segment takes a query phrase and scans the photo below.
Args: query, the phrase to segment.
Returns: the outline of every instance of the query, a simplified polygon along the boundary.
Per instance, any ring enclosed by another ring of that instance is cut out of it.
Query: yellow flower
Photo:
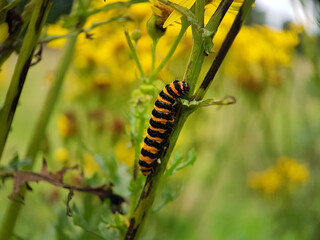
[[[61,36],[69,33],[68,29],[62,27],[61,24],[63,23],[59,22],[54,24],[49,24],[47,30],[47,35],[50,36]],[[50,47],[55,48],[59,48],[63,47],[66,41],[66,38],[61,38],[56,40],[50,41],[47,45]]]
[[[237,80],[239,85],[250,90],[260,90],[271,84],[278,86],[281,82],[281,77],[280,73],[281,67],[285,67],[290,66],[293,53],[295,48],[299,42],[298,36],[296,32],[289,30],[282,31],[276,30],[266,26],[243,26],[233,45],[228,54],[228,58],[224,65],[225,74]],[[220,47],[226,32],[219,30],[214,39],[216,49]],[[237,67],[241,64],[241,68]],[[224,26],[222,23],[222,29]]]
[[[55,153],[55,158],[62,163],[65,164],[68,162],[69,154],[68,155],[68,150],[65,148],[59,147],[61,148],[58,148],[56,149],[54,155]]]
[[[307,167],[298,163],[296,159],[285,157],[280,157],[277,161],[276,165],[263,171],[250,174],[248,183],[251,189],[262,190],[266,194],[273,194],[282,189],[284,190],[296,185],[304,183],[308,180],[309,175],[309,171]]]
[[[0,43],[4,42],[7,38],[9,35],[9,28],[7,23],[5,22],[4,22],[0,24]]]
[[[291,183],[295,184],[298,183],[304,183],[308,180],[309,176],[309,172],[308,168],[304,165],[299,164],[296,159],[285,157],[280,157],[277,161],[276,169],[284,175],[290,184]]]
[[[77,134],[78,126],[77,128],[77,123],[75,115],[71,112],[67,112],[58,116],[57,120],[57,124],[60,135],[64,137],[68,137]]]
[[[249,186],[254,189],[258,189],[262,190],[265,194],[274,194],[280,188],[282,183],[281,178],[281,177],[278,173],[278,172],[271,168],[261,172],[254,173],[249,176]]]
[[[101,171],[99,166],[92,155],[91,153],[86,152],[83,154],[84,168],[84,173],[85,177],[90,178],[96,173],[101,174]]]

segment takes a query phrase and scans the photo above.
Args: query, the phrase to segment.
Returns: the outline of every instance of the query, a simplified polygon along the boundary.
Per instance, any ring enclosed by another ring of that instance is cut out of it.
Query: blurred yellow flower
[[[62,27],[62,22],[60,22],[53,24],[49,24],[47,30],[47,35],[50,36],[61,36],[69,33],[68,29]],[[48,42],[47,46],[54,48],[59,48],[63,47],[66,41],[66,38],[62,38]]]
[[[264,171],[257,173],[252,173],[249,177],[249,185],[252,189],[256,189],[261,190],[266,194],[274,194],[281,186],[281,177],[278,172],[273,169],[268,169]]]
[[[295,48],[299,42],[298,33],[292,30],[276,30],[266,26],[244,26],[235,40],[232,47],[229,52],[227,60],[224,65],[224,70],[226,75],[236,79],[239,85],[245,87],[250,90],[261,90],[269,84],[273,85],[277,85],[281,83],[281,78],[280,71],[281,67],[286,67],[290,66],[293,53]],[[223,39],[218,32],[215,38],[215,48],[219,47]],[[224,32],[220,32],[220,33],[225,34]]]
[[[56,149],[54,154],[56,159],[62,163],[62,164],[66,164],[68,161],[69,156],[68,151],[66,148],[61,147]]]
[[[298,184],[303,184],[308,180],[309,176],[309,172],[308,168],[304,165],[298,163],[296,159],[285,157],[280,157],[277,161],[276,165],[263,171],[259,172],[252,173],[249,175],[248,182],[249,187],[256,190],[262,190],[266,194],[273,194],[282,189],[290,188],[291,186],[295,186]]]
[[[296,159],[285,157],[280,157],[277,162],[276,169],[286,177],[290,183],[303,183],[307,181],[309,177],[309,172],[308,168],[304,165],[299,164]]]
[[[121,162],[129,166],[131,166],[133,165],[134,157],[134,150],[131,144],[123,140],[118,142],[117,143],[115,147],[115,153],[117,161]]]
[[[84,171],[84,173],[85,177],[89,178],[93,176],[96,173],[101,174],[101,171],[99,166],[92,155],[91,153],[85,152],[83,155],[84,167],[83,165]]]
[[[0,24],[0,43],[4,42],[7,38],[9,35],[9,28],[7,23],[5,22],[4,22]]]
[[[60,114],[57,118],[57,124],[60,135],[64,137],[68,137],[77,134],[78,126],[77,128],[77,123],[75,115],[71,112],[66,112],[68,113]]]

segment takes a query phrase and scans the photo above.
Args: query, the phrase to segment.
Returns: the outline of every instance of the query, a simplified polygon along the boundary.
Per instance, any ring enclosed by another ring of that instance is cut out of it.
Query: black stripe
[[[152,137],[157,137],[163,139],[167,137],[169,135],[166,133],[161,133],[157,131],[153,130],[149,128],[148,127],[147,133]]]
[[[164,129],[166,130],[168,127],[168,122],[167,124],[163,124],[159,122],[155,121],[152,119],[151,118],[149,122],[151,126],[155,128]]]
[[[141,172],[148,173],[146,172],[151,172],[152,169],[141,169],[140,168]]]
[[[147,168],[152,168],[153,165],[152,164],[148,164],[148,163],[142,160],[139,160],[139,165]]]
[[[159,96],[168,101],[172,103],[176,102],[175,101],[175,99],[173,99],[162,91],[161,91],[159,95]]]
[[[183,80],[184,88],[184,92],[188,92],[190,89],[190,87],[188,83],[184,81]]]
[[[175,99],[179,97],[175,92],[171,89],[170,84],[169,85],[165,85],[167,86],[165,87],[170,95]]]
[[[155,159],[159,157],[159,152],[158,152],[155,154],[154,154],[143,148],[142,147],[141,153],[142,155],[150,158],[155,160]]]
[[[152,114],[154,117],[163,119],[168,120],[172,120],[172,118],[173,118],[171,114],[167,114],[154,109],[153,108]]]
[[[166,103],[162,102],[158,100],[156,100],[155,105],[156,106],[159,108],[163,108],[171,111],[172,109],[172,105],[170,105]]]
[[[184,81],[182,81],[183,90],[185,93],[186,89],[186,82]]]
[[[180,85],[178,81],[174,81],[174,86],[175,88],[179,93],[181,96],[183,94],[183,90],[181,85]]]
[[[162,149],[162,144],[157,142],[157,141],[151,139],[147,137],[145,137],[144,142],[146,144],[149,146],[157,148],[159,151]]]

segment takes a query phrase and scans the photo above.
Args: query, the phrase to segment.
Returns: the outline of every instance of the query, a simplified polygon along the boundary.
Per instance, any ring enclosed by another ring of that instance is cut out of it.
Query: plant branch
[[[4,105],[1,111],[0,120],[0,161],[5,145],[12,123],[13,118],[16,110],[23,87],[33,56],[36,47],[40,36],[43,25],[45,23],[49,10],[51,6],[52,0],[38,0],[35,5],[25,38],[17,62],[6,97]]]
[[[161,164],[156,167],[154,171],[148,176],[140,197],[138,204],[132,215],[130,220],[130,224],[128,230],[124,239],[127,240],[139,239],[141,233],[145,222],[148,215],[152,207],[156,194],[159,184],[160,183],[170,157],[176,143],[179,135],[185,122],[188,117],[192,112],[187,109],[189,108],[184,108],[177,111],[177,121],[173,129],[174,129],[170,137],[170,142],[166,151],[162,154],[161,159]]]
[[[133,57],[135,61],[140,72],[142,78],[143,76],[143,79],[145,75],[144,73],[141,65],[137,55],[136,50],[132,42],[127,30],[125,28],[124,30],[125,36],[130,49]]]
[[[232,44],[235,38],[239,32],[241,27],[243,24],[251,8],[251,7],[255,0],[245,0],[238,13],[224,41],[223,42],[221,47],[211,66],[199,88],[196,93],[194,97],[194,99],[198,101],[202,99],[207,91],[209,86],[212,82],[215,76]]]
[[[151,73],[150,78],[150,82],[153,82],[159,73],[163,68],[169,61],[173,55],[177,47],[185,33],[189,25],[186,21],[182,21],[180,31],[177,37],[172,45],[170,49],[165,57],[156,69]]]

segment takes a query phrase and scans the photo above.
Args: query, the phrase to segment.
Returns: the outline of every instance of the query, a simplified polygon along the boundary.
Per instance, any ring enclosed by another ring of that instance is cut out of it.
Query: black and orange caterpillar
[[[179,98],[184,94],[189,91],[190,88],[187,82],[183,81],[178,81],[176,80],[170,84],[166,85],[162,91],[158,95],[152,114],[147,131],[147,136],[145,137],[143,147],[142,146],[139,162],[141,172],[145,175],[149,175],[153,168],[154,164],[161,154],[164,146],[165,139],[167,138],[174,121],[173,110],[173,105],[178,97]]]

